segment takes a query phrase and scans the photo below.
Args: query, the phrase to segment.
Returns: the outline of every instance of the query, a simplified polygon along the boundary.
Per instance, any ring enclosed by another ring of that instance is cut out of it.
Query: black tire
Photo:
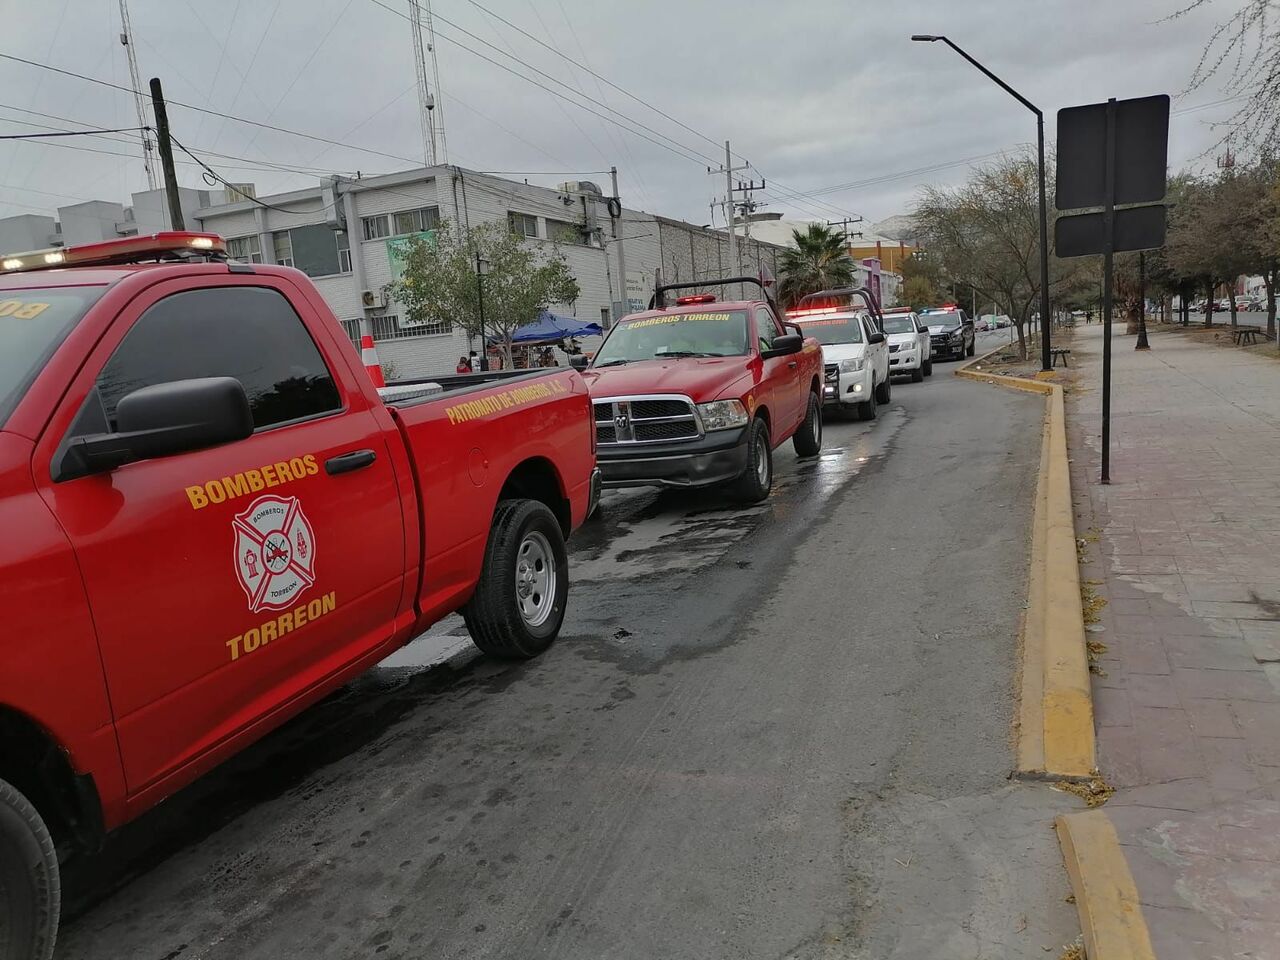
[[[52,838],[38,812],[20,792],[7,782],[0,780],[0,960],[48,960],[52,957],[60,911],[60,883],[59,868]]]
[[[967,349],[966,354],[969,358],[975,356],[976,350],[976,335],[970,342]]]
[[[877,416],[877,402],[874,395],[865,402],[857,405],[857,419],[864,421],[868,421],[875,420]]]
[[[793,446],[798,457],[809,457],[816,456],[821,448],[823,427],[822,418],[822,407],[817,394],[810,392],[805,419],[800,428],[793,436]]]
[[[557,636],[564,618],[569,584],[567,555],[559,522],[543,503],[531,500],[503,500],[495,508],[477,590],[462,611],[471,638],[484,653],[503,659],[528,659],[546,650]],[[538,608],[532,617],[526,613],[522,601]],[[536,592],[539,581],[546,589],[545,594]],[[540,580],[548,570],[552,576]]]
[[[882,383],[878,384],[874,392],[874,400],[881,404],[888,404],[891,400],[891,378],[887,376]]]
[[[924,374],[922,365],[919,365],[911,371],[911,381],[915,383],[923,382]]]
[[[773,479],[772,455],[768,424],[762,419],[757,417],[753,420],[748,428],[747,445],[747,465],[742,474],[732,482],[732,496],[735,501],[744,504],[751,504],[759,502],[767,498],[771,490]]]
[[[924,361],[923,366],[923,372],[925,377],[930,377],[932,374],[932,358]]]

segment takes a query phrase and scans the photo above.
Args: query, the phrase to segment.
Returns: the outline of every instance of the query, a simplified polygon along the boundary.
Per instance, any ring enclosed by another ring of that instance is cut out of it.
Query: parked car
[[[920,315],[923,322],[928,325],[932,343],[932,353],[935,358],[945,354],[954,359],[962,359],[966,356],[974,356],[976,348],[976,334],[973,321],[969,318],[965,311],[954,304],[949,304],[941,307],[927,309]]]
[[[882,320],[888,342],[890,375],[910,374],[913,382],[920,382],[932,373],[932,361],[931,340],[929,331],[915,312],[907,308],[897,308],[885,311]]]
[[[788,319],[822,343],[825,366],[823,394],[825,404],[843,414],[852,414],[865,421],[876,418],[878,404],[888,404],[891,398],[889,347],[874,298],[865,290],[850,288],[842,290],[826,291],[805,297],[796,308],[788,311]]]
[[[753,503],[767,498],[773,483],[772,451],[791,438],[798,456],[815,456],[821,448],[823,351],[818,341],[784,325],[760,280],[737,278],[657,287],[651,309],[622,318],[608,333],[588,368],[579,360],[594,406],[599,463],[605,487],[700,487],[724,484],[738,502]],[[760,299],[720,301],[710,293],[681,296],[668,308],[665,296],[672,291],[754,283],[763,291]]]
[[[105,834],[135,817],[368,668],[446,614],[460,611],[477,646],[493,656],[527,659],[547,648],[559,633],[569,590],[565,539],[587,516],[597,492],[590,405],[581,375],[569,369],[461,376],[395,385],[396,401],[383,401],[349,340],[308,276],[292,268],[226,262],[222,238],[205,233],[162,234],[4,257],[0,283],[0,605],[6,613],[0,644],[0,954],[9,959],[47,956],[59,922],[59,852],[99,848]]]

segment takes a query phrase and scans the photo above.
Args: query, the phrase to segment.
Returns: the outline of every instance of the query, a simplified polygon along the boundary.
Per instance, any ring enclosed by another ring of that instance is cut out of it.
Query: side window
[[[759,350],[765,351],[770,349],[774,338],[781,333],[772,314],[767,308],[757,308],[756,317],[757,334],[759,341]]]
[[[172,295],[151,306],[137,321],[100,372],[96,388],[107,421],[114,430],[116,405],[125,394],[145,386],[192,378],[229,375],[239,380],[246,390],[257,429],[341,410],[338,389],[305,325],[284,296],[273,289],[258,287],[223,287],[188,291]]]

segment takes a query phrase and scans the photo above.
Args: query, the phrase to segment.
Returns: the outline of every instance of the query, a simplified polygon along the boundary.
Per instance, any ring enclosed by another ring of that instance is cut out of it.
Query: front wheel
[[[966,352],[967,356],[972,357],[976,354],[976,336],[969,344]]]
[[[912,382],[917,383],[922,382],[924,378],[924,373],[922,364],[911,370],[911,378]]]
[[[0,780],[0,957],[4,960],[47,960],[52,956],[60,910],[60,875],[53,841],[39,813],[19,791],[7,782]]]
[[[891,400],[891,378],[887,376],[882,382],[876,386],[874,397],[875,401],[881,404],[888,404]]]
[[[932,358],[924,361],[923,368],[923,373],[925,377],[930,377],[932,374]]]
[[[505,659],[528,659],[544,651],[555,640],[564,618],[569,584],[567,555],[560,524],[547,506],[534,500],[503,500],[495,509],[480,577],[474,596],[461,611],[469,632],[477,646],[486,654]]]
[[[823,424],[821,404],[816,394],[811,392],[809,396],[805,419],[800,428],[793,436],[793,446],[798,457],[811,457],[817,455],[821,448]]]
[[[773,478],[769,428],[766,422],[760,418],[756,418],[749,425],[747,439],[747,464],[742,474],[732,483],[732,497],[740,503],[751,504],[759,502],[767,498],[771,490]]]

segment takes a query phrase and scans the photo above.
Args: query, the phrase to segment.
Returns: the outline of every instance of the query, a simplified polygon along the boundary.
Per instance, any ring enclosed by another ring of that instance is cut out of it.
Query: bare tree
[[[1237,8],[1234,13],[1216,24],[1188,83],[1188,91],[1199,89],[1214,77],[1224,77],[1224,92],[1231,97],[1246,97],[1245,102],[1224,125],[1230,129],[1225,137],[1266,152],[1280,145],[1280,7],[1275,0],[1236,0]],[[1217,0],[1194,0],[1167,18],[1174,21],[1200,8],[1212,6]]]

